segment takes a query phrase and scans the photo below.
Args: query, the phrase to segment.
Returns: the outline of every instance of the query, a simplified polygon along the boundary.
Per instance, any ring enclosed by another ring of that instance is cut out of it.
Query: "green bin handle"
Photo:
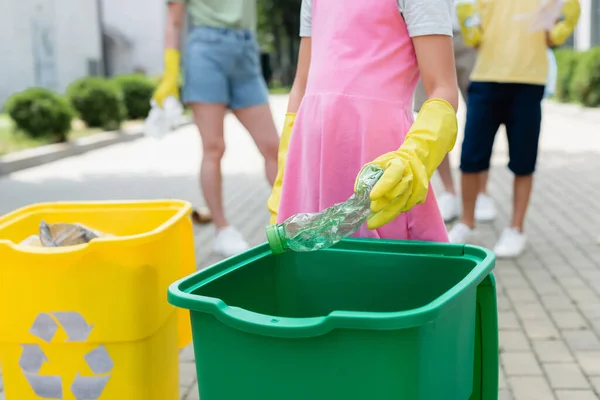
[[[498,400],[499,370],[498,317],[497,313],[496,288],[494,276],[490,274],[477,287],[476,325],[475,340],[475,353],[473,384],[473,390],[470,400]]]

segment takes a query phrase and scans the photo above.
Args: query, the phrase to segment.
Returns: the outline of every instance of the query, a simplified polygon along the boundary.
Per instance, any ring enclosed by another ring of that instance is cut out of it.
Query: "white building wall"
[[[130,42],[131,46],[126,53],[121,49],[116,53],[117,57],[113,62],[114,73],[129,73],[138,68],[143,69],[149,76],[162,73],[163,63],[164,23],[166,12],[165,0],[103,0],[103,17],[105,26],[118,31]]]
[[[71,81],[88,74],[88,59],[101,59],[99,28],[95,0],[2,0],[0,6],[0,107],[11,94],[33,86],[45,86],[62,92]],[[44,40],[35,32],[40,32],[40,26],[48,33]],[[45,68],[39,69],[42,52]],[[36,23],[41,15],[45,23]],[[42,75],[39,71],[46,71]]]

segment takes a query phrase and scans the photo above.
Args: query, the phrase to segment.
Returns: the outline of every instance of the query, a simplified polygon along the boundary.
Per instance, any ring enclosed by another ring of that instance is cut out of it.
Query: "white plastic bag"
[[[547,49],[548,63],[548,74],[545,89],[544,97],[551,97],[555,93],[557,80],[557,74],[558,70],[557,63],[554,53],[553,49]]]
[[[562,14],[563,0],[541,0],[540,6],[535,12],[526,14],[520,14],[514,17],[514,21],[526,21],[530,24],[531,32],[546,31],[550,31],[554,26]]]
[[[144,132],[147,136],[155,138],[162,138],[175,128],[176,128],[183,114],[183,107],[177,98],[170,96],[164,100],[162,108],[153,100],[150,102],[152,107],[149,114],[144,123]]]

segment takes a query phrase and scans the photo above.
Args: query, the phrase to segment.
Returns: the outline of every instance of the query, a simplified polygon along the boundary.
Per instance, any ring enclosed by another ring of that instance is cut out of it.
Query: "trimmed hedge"
[[[151,106],[150,104],[152,96],[156,87],[156,83],[152,80],[144,75],[140,74],[131,74],[127,75],[120,75],[115,77],[114,81],[121,89],[123,95],[125,107],[127,111],[127,118],[132,120],[145,118],[148,116]]]
[[[17,127],[31,137],[36,138],[49,137],[54,139],[59,142],[67,141],[67,133],[71,130],[71,123],[74,116],[74,113],[68,101],[62,96],[47,89],[41,88],[31,88],[22,92],[16,93],[9,98],[5,106],[6,111]]]
[[[86,123],[88,127],[98,127],[109,130],[114,130],[119,128],[127,113],[125,106],[121,89],[116,83],[103,78],[95,77],[86,77],[78,80],[72,83],[67,90],[67,96],[82,120]]]
[[[587,107],[600,107],[600,45],[583,52],[580,52],[568,49],[559,49],[555,50],[558,68],[557,86],[556,88],[555,99],[562,102],[575,102]]]
[[[587,107],[600,107],[600,47],[595,47],[581,54],[574,71],[570,85],[570,92],[572,97],[578,102]]]

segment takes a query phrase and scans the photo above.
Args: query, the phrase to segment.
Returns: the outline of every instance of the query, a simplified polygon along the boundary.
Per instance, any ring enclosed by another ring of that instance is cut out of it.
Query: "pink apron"
[[[419,75],[414,49],[396,0],[313,0],[312,17],[312,56],[306,92],[295,120],[284,177],[278,223],[299,212],[317,212],[347,199],[352,195],[355,179],[362,166],[383,154],[398,149],[413,121],[412,98]],[[431,187],[426,202],[401,215],[391,223],[375,231],[368,230],[366,224],[356,233],[355,237],[422,240],[448,242],[447,233]]]

